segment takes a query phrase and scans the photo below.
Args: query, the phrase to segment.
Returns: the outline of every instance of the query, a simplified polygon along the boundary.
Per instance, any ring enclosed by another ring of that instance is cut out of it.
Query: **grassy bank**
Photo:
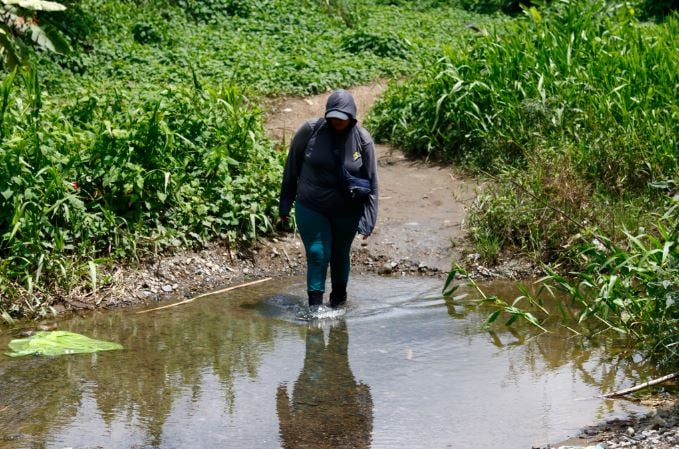
[[[505,251],[521,251],[538,261],[551,262],[552,280],[571,293],[584,312],[575,321],[591,316],[610,328],[630,334],[649,351],[677,356],[679,312],[677,301],[679,252],[677,203],[679,111],[676,92],[679,87],[679,16],[671,15],[658,24],[639,22],[631,5],[592,1],[569,1],[527,10],[524,17],[502,27],[483,30],[463,47],[446,50],[409,81],[391,87],[374,110],[370,122],[377,138],[388,140],[414,154],[457,162],[492,179],[494,186],[480,195],[470,210],[469,231],[483,259],[493,262]]]
[[[27,311],[40,314],[56,295],[65,294],[77,286],[92,292],[108,281],[97,274],[97,265],[108,261],[135,259],[173,247],[200,245],[216,237],[235,243],[269,231],[276,206],[276,192],[280,174],[280,155],[274,151],[263,130],[259,113],[235,86],[224,85],[215,89],[178,85],[140,95],[115,90],[106,95],[90,96],[84,92],[70,100],[53,101],[42,93],[33,73],[26,73],[22,82],[31,87],[14,94],[10,82],[5,86],[14,102],[23,104],[4,113],[3,151],[0,155],[0,227],[3,231],[1,248],[3,260],[0,286],[6,313]]]
[[[176,248],[198,247],[216,239],[227,245],[245,244],[273,229],[282,160],[286,154],[266,137],[259,102],[265,96],[315,93],[386,77],[399,77],[415,72],[427,55],[453,44],[473,32],[465,24],[491,21],[455,8],[447,2],[422,2],[415,6],[379,1],[335,2],[278,0],[236,1],[150,0],[139,2],[65,0],[66,11],[39,12],[37,22],[58,29],[72,51],[62,55],[38,50],[13,73],[5,62],[0,97],[0,314],[8,321],[17,316],[44,316],[62,296],[90,294],[109,285],[108,266],[142,261],[150,255]],[[30,42],[28,33],[21,44]]]

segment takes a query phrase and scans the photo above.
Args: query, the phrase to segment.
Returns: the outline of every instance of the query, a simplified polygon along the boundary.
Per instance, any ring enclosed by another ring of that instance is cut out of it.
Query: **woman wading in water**
[[[332,291],[329,298],[330,306],[336,308],[346,303],[350,263],[351,244],[358,232],[366,239],[372,232],[376,223],[378,204],[378,188],[375,151],[371,136],[366,130],[357,124],[356,115],[357,110],[352,94],[339,88],[327,98],[325,117],[305,122],[295,134],[288,155],[283,178],[278,215],[287,222],[294,201],[296,222],[305,248],[307,264],[307,283],[308,301],[310,308],[322,305],[328,265],[330,265]]]

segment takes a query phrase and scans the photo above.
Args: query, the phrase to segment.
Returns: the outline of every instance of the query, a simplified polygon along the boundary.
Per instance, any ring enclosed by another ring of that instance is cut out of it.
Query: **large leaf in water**
[[[98,340],[79,334],[65,331],[41,331],[27,338],[12,340],[8,346],[13,352],[5,354],[11,357],[15,357],[29,355],[35,355],[54,356],[67,354],[84,353],[123,349],[123,346],[117,343]]]
[[[3,3],[7,5],[15,5],[25,9],[35,10],[52,11],[62,11],[67,8],[63,5],[57,2],[38,0],[0,0]]]

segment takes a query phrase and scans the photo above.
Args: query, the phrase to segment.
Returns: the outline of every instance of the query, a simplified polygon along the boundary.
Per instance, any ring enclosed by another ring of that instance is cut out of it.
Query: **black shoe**
[[[323,299],[323,292],[321,291],[308,291],[308,301],[309,307],[322,305]]]
[[[330,300],[330,307],[333,308],[338,308],[342,306],[346,303],[347,298],[347,294],[346,291],[333,291],[330,295],[329,302]]]

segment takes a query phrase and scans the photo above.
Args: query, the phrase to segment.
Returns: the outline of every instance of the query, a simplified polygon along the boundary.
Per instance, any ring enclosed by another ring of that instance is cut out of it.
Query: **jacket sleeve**
[[[378,185],[376,153],[373,141],[369,133],[365,129],[360,129],[363,142],[363,157],[366,170],[366,174],[367,178],[370,182],[371,188],[371,192],[365,203],[362,215],[359,222],[358,229],[360,235],[369,236],[373,231],[377,220],[378,208]]]
[[[279,216],[288,216],[297,193],[298,180],[304,158],[304,151],[313,132],[313,128],[311,122],[305,122],[295,134],[291,143],[284,170],[281,191],[279,201]]]

